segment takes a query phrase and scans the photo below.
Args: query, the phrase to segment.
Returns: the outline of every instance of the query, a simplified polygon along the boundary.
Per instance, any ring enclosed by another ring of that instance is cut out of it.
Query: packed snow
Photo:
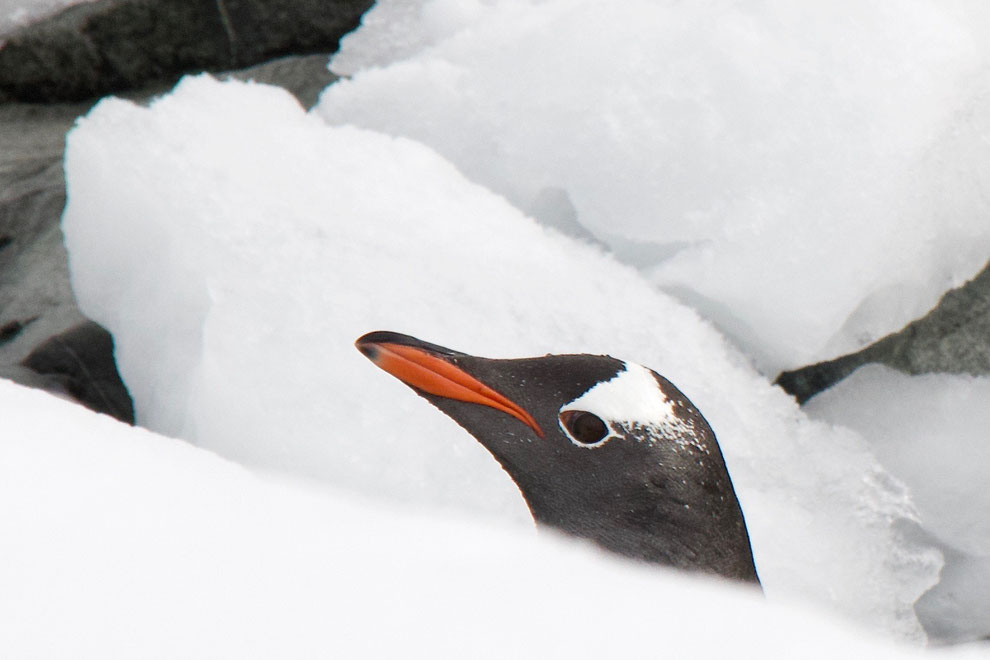
[[[18,505],[0,507],[0,655],[9,659],[32,658],[210,658],[585,658],[663,656],[723,659],[728,649],[738,658],[810,657],[914,658],[920,655],[865,637],[797,604],[767,602],[758,592],[622,562],[565,539],[461,519],[431,517],[378,506],[341,491],[264,478],[187,443],[128,426],[43,393],[0,380],[0,396],[4,409],[4,436],[0,446],[0,500]],[[987,657],[974,649],[944,654],[951,658]]]
[[[905,490],[880,467],[859,435],[805,419],[792,399],[768,383],[704,319],[598,249],[542,228],[503,199],[462,176],[451,164],[422,144],[358,128],[328,126],[282,89],[202,77],[188,78],[148,107],[117,99],[104,100],[70,132],[66,157],[69,201],[63,223],[75,291],[84,311],[115,334],[119,370],[133,395],[139,423],[248,465],[278,470],[393,500],[529,521],[524,504],[509,476],[461,428],[374,367],[353,346],[353,340],[370,329],[397,330],[462,351],[493,357],[520,357],[555,352],[603,353],[647,365],[673,381],[705,414],[720,441],[749,525],[757,566],[769,597],[795,596],[823,603],[875,629],[916,640],[924,636],[911,606],[937,580],[942,557],[934,547],[909,535],[915,515]]]
[[[331,67],[352,79],[326,89],[318,113],[335,125],[351,124],[418,140],[437,150],[470,177],[528,211],[550,190],[575,220],[658,284],[698,309],[745,349],[766,375],[847,352],[900,327],[932,306],[943,291],[975,274],[990,253],[987,197],[987,84],[972,81],[985,72],[988,10],[982,2],[854,0],[815,2],[717,0],[703,3],[591,0],[504,0],[492,2],[382,0],[343,44]]]
[[[951,608],[955,615],[942,618],[943,636],[969,638],[990,631],[990,492],[986,487],[990,477],[990,378],[943,374],[909,376],[876,364],[862,368],[833,388],[813,398],[805,407],[811,416],[851,428],[868,438],[879,461],[908,486],[924,527],[947,547],[947,567],[951,580],[945,580],[926,599],[926,607]]]
[[[870,369],[811,405],[812,419],[771,382],[777,370],[858,347],[925,311],[945,289],[977,271],[990,251],[986,82],[990,12],[974,1],[701,3],[528,0],[382,2],[346,41],[331,66],[349,78],[330,86],[309,114],[284,89],[194,76],[146,106],[107,98],[82,119],[66,140],[68,202],[63,221],[74,288],[83,311],[114,333],[119,366],[144,429],[130,429],[45,395],[0,383],[11,432],[0,445],[0,487],[7,499],[31,504],[0,511],[0,621],[0,656],[172,657],[378,656],[418,649],[433,656],[686,655],[900,657],[911,652],[853,637],[818,614],[785,611],[812,605],[873,632],[904,641],[965,640],[990,633],[984,594],[990,592],[983,449],[978,449],[985,381],[953,377],[924,381]],[[745,514],[766,599],[736,588],[618,562],[579,545],[531,534],[532,519],[509,476],[461,428],[365,360],[351,344],[363,332],[395,330],[478,355],[513,358],[553,352],[607,353],[657,370],[691,398],[716,431]],[[925,428],[948,440],[936,461]],[[929,416],[910,425],[912,406]]]

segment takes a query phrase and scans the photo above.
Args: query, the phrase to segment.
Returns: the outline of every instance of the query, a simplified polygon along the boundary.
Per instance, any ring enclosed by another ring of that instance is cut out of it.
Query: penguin
[[[697,408],[672,383],[648,368],[605,355],[567,354],[518,359],[490,359],[466,354],[399,333],[376,330],[361,337],[354,344],[373,363],[407,385],[462,426],[491,453],[518,486],[538,527],[550,527],[591,541],[608,550],[635,560],[759,584],[745,521],[715,435]]]

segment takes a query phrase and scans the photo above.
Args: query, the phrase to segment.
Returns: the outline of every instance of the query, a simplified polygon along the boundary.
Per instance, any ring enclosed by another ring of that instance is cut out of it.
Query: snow
[[[985,69],[987,12],[980,2],[851,0],[819,3],[714,1],[705,3],[505,0],[485,2],[391,0],[378,2],[359,30],[346,37],[331,68],[352,78],[326,89],[318,110],[334,125],[351,124],[418,140],[433,147],[475,181],[506,197],[520,209],[536,208],[548,190],[571,206],[577,221],[661,286],[698,309],[745,349],[767,375],[849,351],[900,327],[932,306],[941,292],[973,275],[984,264],[990,244],[984,188],[987,180],[986,85],[972,82]]]
[[[914,501],[927,528],[947,543],[966,552],[990,555],[990,521],[983,513],[990,510],[990,491],[971,489],[971,483],[990,483],[990,408],[985,404],[990,398],[990,378],[943,374],[909,376],[880,365],[870,365],[860,369],[836,386],[813,398],[805,408],[811,416],[858,430],[870,439],[873,450],[884,465],[910,487]]]
[[[805,407],[811,416],[854,429],[870,440],[874,453],[887,469],[909,487],[924,528],[953,551],[947,557],[947,568],[954,568],[952,584],[943,584],[929,597],[953,600],[952,608],[973,621],[958,626],[969,634],[990,631],[990,524],[985,513],[990,510],[990,491],[973,485],[990,483],[990,407],[990,378],[943,374],[909,376],[879,365],[865,366],[837,385],[813,398]]]
[[[984,380],[947,377],[926,381],[869,370],[812,404],[810,417],[770,382],[777,370],[852,349],[916,316],[984,263],[990,242],[984,191],[988,175],[986,68],[990,12],[974,1],[786,2],[431,1],[378,3],[332,63],[347,78],[329,87],[311,114],[283,89],[193,76],[145,107],[114,98],[101,101],[67,137],[64,229],[75,293],[84,312],[111,330],[142,429],[130,429],[42,395],[1,383],[0,489],[7,500],[30,504],[0,510],[0,621],[0,655],[15,657],[311,657],[401,654],[494,656],[709,655],[898,657],[913,653],[842,630],[850,621],[875,633],[913,642],[945,640],[986,636],[990,569],[984,520]],[[653,368],[698,405],[718,437],[748,524],[766,600],[735,588],[621,563],[542,533],[536,540],[520,493],[496,462],[457,425],[365,360],[352,341],[371,330],[392,330],[489,358],[572,352],[607,354]],[[842,618],[843,625],[803,611],[810,603]]]
[[[551,534],[536,536],[521,529],[386,509],[336,489],[319,489],[256,474],[187,443],[128,426],[43,393],[0,380],[0,396],[4,409],[4,437],[0,447],[0,500],[18,505],[0,507],[0,549],[0,653],[6,658],[379,658],[383,657],[576,658],[662,653],[697,658],[722,658],[730,646],[737,657],[834,657],[911,658],[920,654],[868,638],[800,605],[768,603],[755,591],[622,562]],[[953,658],[987,657],[973,649],[946,654]]]
[[[877,630],[917,641],[924,637],[911,606],[937,580],[942,558],[933,546],[903,533],[915,515],[904,488],[884,472],[857,434],[807,420],[790,398],[768,384],[705,320],[598,249],[542,228],[502,198],[467,180],[449,162],[419,143],[358,128],[328,126],[279,88],[200,77],[184,79],[173,92],[144,107],[115,98],[102,101],[69,134],[66,161],[69,201],[62,221],[75,291],[83,311],[115,334],[119,370],[133,395],[139,423],[159,433],[180,437],[243,464],[302,477],[410,506],[486,514],[532,524],[517,489],[493,459],[459,427],[372,365],[352,346],[369,329],[397,330],[462,351],[493,357],[521,357],[559,351],[607,354],[648,366],[672,380],[703,412],[718,436],[748,523],[758,570],[770,598],[799,597],[819,602]]]

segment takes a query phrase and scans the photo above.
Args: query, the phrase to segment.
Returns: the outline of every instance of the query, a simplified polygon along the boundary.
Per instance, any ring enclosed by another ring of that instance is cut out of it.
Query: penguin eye
[[[567,410],[560,413],[559,418],[563,428],[573,440],[580,444],[591,445],[598,443],[607,437],[609,431],[608,427],[602,419],[589,412],[578,410]]]

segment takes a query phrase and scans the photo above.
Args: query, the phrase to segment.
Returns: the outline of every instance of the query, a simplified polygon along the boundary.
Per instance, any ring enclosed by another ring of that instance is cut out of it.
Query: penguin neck
[[[627,493],[591,504],[559,501],[558,493],[523,491],[524,497],[539,528],[550,528],[590,540],[604,549],[638,561],[716,575],[730,579],[759,584],[745,522],[737,501],[733,497],[717,510],[705,511],[693,510],[690,504],[659,497],[649,488],[643,488],[634,493]]]

